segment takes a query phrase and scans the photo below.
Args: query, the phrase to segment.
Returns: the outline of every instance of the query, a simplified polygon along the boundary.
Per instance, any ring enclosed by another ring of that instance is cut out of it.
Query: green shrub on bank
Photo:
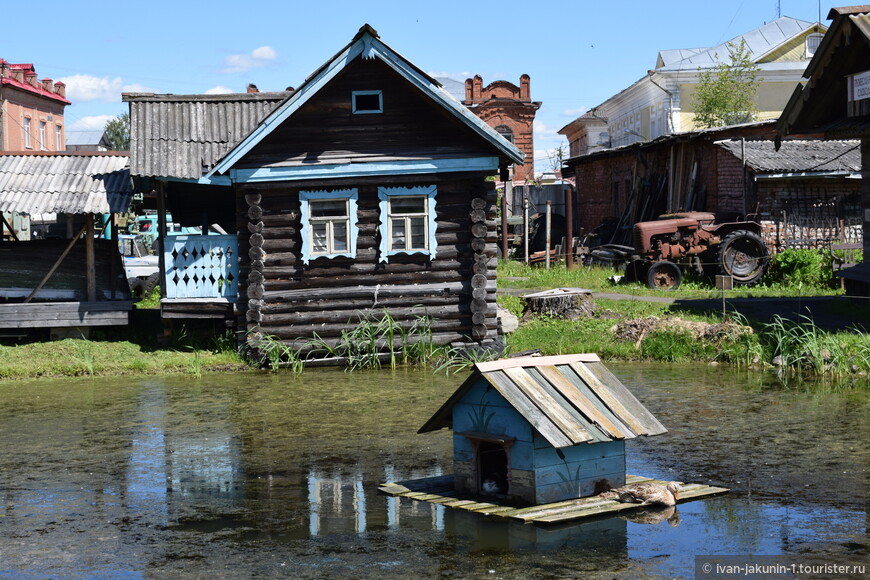
[[[833,272],[831,267],[830,256],[827,251],[818,249],[787,249],[773,256],[769,269],[765,276],[764,281],[769,284],[779,284],[787,286],[801,286],[813,288],[825,288],[830,286],[833,279]]]

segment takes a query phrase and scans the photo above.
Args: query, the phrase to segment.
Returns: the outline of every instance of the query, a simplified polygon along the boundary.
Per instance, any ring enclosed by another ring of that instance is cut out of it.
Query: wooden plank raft
[[[418,500],[487,515],[520,520],[527,523],[539,523],[543,524],[560,523],[578,519],[601,516],[641,508],[640,504],[625,503],[594,496],[548,504],[519,508],[466,497],[457,497],[453,487],[453,475],[425,478],[395,483],[384,483],[379,486],[378,490],[384,494]],[[678,504],[704,497],[726,493],[730,489],[699,484],[689,484],[678,482],[680,488]],[[663,481],[629,474],[626,478],[626,485],[643,482],[668,483]]]

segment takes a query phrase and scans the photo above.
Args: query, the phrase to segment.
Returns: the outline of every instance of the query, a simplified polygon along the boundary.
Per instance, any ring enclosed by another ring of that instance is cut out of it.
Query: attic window
[[[817,50],[824,35],[817,33],[811,34],[806,37],[806,58],[812,58]]]
[[[371,114],[383,112],[383,104],[382,91],[378,90],[370,90],[366,91],[352,91],[352,112],[355,114]]]

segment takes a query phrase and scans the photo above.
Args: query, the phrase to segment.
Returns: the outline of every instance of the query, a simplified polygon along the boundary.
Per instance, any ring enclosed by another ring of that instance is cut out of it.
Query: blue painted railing
[[[221,298],[235,303],[237,295],[239,274],[237,237],[233,235],[173,235],[167,236],[165,244],[166,297],[170,299],[187,298]]]

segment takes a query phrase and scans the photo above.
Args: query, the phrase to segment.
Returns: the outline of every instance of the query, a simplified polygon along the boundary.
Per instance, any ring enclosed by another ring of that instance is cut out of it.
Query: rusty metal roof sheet
[[[31,214],[38,213],[116,213],[128,210],[133,190],[126,154],[110,153],[16,153],[0,153],[0,211],[12,211]]]
[[[783,140],[780,147],[777,151],[773,140],[749,141],[729,140],[716,143],[721,147],[739,158],[744,155],[746,163],[758,173],[835,173],[852,174],[861,171],[860,140]]]
[[[422,433],[452,427],[452,408],[481,377],[495,388],[550,444],[557,448],[579,444],[631,439],[641,435],[657,435],[667,432],[662,425],[600,361],[596,354],[575,354],[559,356],[514,358],[476,364],[473,373],[418,432]]]
[[[265,117],[290,96],[292,92],[252,93],[208,95],[186,95],[124,94],[122,99],[130,105],[130,170],[132,175],[189,179],[197,179],[213,168],[214,164],[258,126]]]

